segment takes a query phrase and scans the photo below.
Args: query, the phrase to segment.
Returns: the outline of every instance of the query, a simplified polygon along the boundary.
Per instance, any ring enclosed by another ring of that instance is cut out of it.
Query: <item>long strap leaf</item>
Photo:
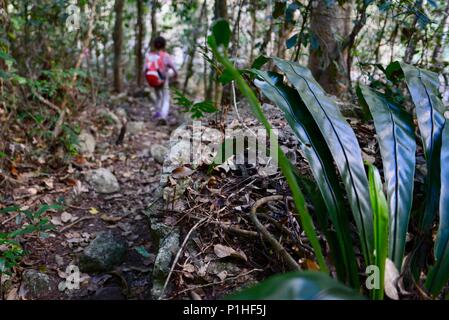
[[[366,299],[356,291],[343,285],[337,281],[322,273],[305,271],[301,272],[294,272],[281,274],[273,276],[252,287],[245,289],[225,298],[227,300],[362,300]]]
[[[441,194],[439,208],[439,227],[435,244],[435,257],[436,263],[430,272],[426,282],[426,286],[431,293],[435,295],[447,284],[449,277],[449,171],[445,166],[445,170],[441,170]],[[441,162],[443,164],[449,164],[449,120],[446,121],[442,135]]]
[[[418,68],[401,62],[395,62],[388,67],[387,71],[401,68],[404,74],[406,83],[416,109],[419,128],[423,142],[427,164],[427,170],[428,174],[426,180],[427,188],[425,206],[425,211],[422,220],[422,226],[424,233],[431,228],[433,220],[438,209],[440,190],[440,179],[439,175],[440,169],[440,161],[441,135],[444,124],[444,105],[439,97],[439,79],[436,73]]]
[[[347,214],[344,205],[344,199],[333,164],[333,159],[317,126],[298,94],[294,89],[283,84],[282,76],[278,74],[265,72],[266,71],[253,70],[258,77],[255,81],[256,86],[261,90],[264,95],[268,98],[284,112],[287,121],[300,142],[300,146],[310,166],[313,175],[316,181],[327,209],[330,219],[334,225],[336,233],[338,253],[334,252],[333,254],[336,261],[343,260],[340,268],[337,267],[337,274],[344,283],[347,279],[354,288],[359,286],[358,273],[354,250],[351,242],[349,224]],[[332,242],[332,237],[327,233],[328,242]]]
[[[408,113],[397,106],[390,101],[383,95],[365,86],[360,86],[357,91],[361,101],[367,104],[372,115],[377,134],[377,138],[380,148],[384,171],[384,177],[386,181],[390,220],[389,247],[389,257],[395,264],[399,271],[401,270],[408,226],[413,199],[413,193],[415,166],[416,161],[415,157],[416,145],[412,118]]]
[[[289,80],[297,90],[301,98],[317,124],[332,154],[343,181],[359,233],[363,251],[367,264],[371,264],[373,252],[373,215],[369,195],[368,180],[365,171],[359,145],[353,130],[345,120],[342,115],[335,102],[327,96],[324,91],[312,76],[310,70],[295,63],[276,58],[273,58],[277,67],[284,72]]]

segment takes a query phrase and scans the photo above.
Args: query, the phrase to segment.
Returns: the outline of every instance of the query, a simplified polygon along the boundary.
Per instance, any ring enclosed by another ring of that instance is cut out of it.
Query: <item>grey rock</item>
[[[109,287],[105,287],[98,289],[95,293],[91,298],[91,300],[125,300],[126,298],[123,294],[121,287],[111,286]]]
[[[127,117],[127,113],[125,109],[126,108],[120,107],[115,110],[115,114],[120,118],[122,119],[126,119]]]
[[[151,291],[152,296],[156,299],[158,299],[162,293],[162,290],[171,267],[172,262],[179,248],[180,234],[180,230],[164,223],[160,213],[164,206],[164,202],[162,196],[164,188],[160,187],[154,192],[153,199],[146,209],[144,214],[149,218],[151,235],[155,245],[158,246],[158,251],[155,259],[152,279],[153,281],[153,285]],[[167,289],[166,294],[169,292],[170,288]]]
[[[150,148],[146,148],[142,149],[142,150],[138,152],[137,156],[140,158],[147,158],[151,157],[151,152]]]
[[[163,219],[161,219],[160,212],[164,207],[164,201],[162,197],[163,193],[163,189],[160,187],[154,191],[154,197],[151,202],[147,207],[145,211],[145,215],[149,218],[150,228],[150,233],[154,243],[158,246],[160,242],[160,240],[164,238],[170,231],[171,227],[163,223]]]
[[[264,111],[264,112],[268,112],[275,109],[276,107],[274,105],[266,103],[263,103],[262,107]]]
[[[168,149],[165,147],[159,144],[155,144],[151,146],[150,150],[151,154],[155,161],[159,163],[159,164],[163,164],[166,157],[168,153]]]
[[[106,118],[107,121],[110,122],[116,126],[120,127],[122,123],[119,117],[113,112],[108,109],[104,108],[99,111],[99,115],[105,118]]]
[[[99,193],[103,193],[107,194],[116,192],[120,190],[120,187],[116,177],[112,173],[110,170],[103,168],[98,168],[100,169],[93,170],[87,173],[86,177],[88,182],[91,184],[95,191]]]
[[[93,154],[95,150],[96,142],[95,137],[90,133],[84,130],[83,129],[78,137],[78,144],[77,149],[80,154],[87,155],[91,155]]]
[[[39,272],[35,270],[26,270],[23,275],[23,282],[26,288],[34,297],[38,297],[48,293],[48,292],[52,290],[50,278],[47,274]]]
[[[144,128],[144,122],[138,121],[127,122],[127,131],[128,133],[134,135],[132,134],[137,134],[141,132]]]
[[[216,275],[224,271],[225,271],[229,274],[233,275],[234,274],[238,274],[241,272],[241,268],[238,267],[235,263],[229,262],[215,261],[211,261],[208,266],[207,271],[208,273]]]
[[[98,272],[111,270],[115,266],[122,264],[126,250],[126,244],[122,239],[114,235],[111,231],[99,233],[97,237],[85,248],[79,259],[80,270],[84,272]]]
[[[153,274],[153,285],[151,293],[155,299],[161,297],[163,288],[167,277],[170,271],[171,265],[176,254],[179,249],[179,239],[180,237],[179,230],[175,228],[176,229],[171,232],[161,241],[154,265]]]

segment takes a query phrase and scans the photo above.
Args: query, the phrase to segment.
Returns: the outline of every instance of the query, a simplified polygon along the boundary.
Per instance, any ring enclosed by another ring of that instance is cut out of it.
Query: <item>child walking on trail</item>
[[[170,79],[175,79],[178,74],[171,57],[165,50],[166,42],[165,38],[160,36],[155,38],[151,44],[151,49],[145,54],[145,63],[144,68],[145,76],[149,85],[155,89],[156,97],[156,111],[153,117],[156,120],[166,120],[169,113],[170,105],[170,98],[169,85]]]

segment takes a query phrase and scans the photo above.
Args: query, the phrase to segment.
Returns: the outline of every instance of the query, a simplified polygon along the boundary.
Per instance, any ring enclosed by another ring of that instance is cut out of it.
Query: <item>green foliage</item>
[[[139,254],[145,258],[147,258],[151,256],[149,252],[142,246],[138,246],[140,247],[136,247],[135,249]]]
[[[354,287],[359,287],[359,282],[357,272],[357,263],[351,241],[347,211],[344,205],[343,193],[338,183],[337,175],[334,170],[332,156],[316,123],[312,121],[312,117],[295,90],[283,84],[283,77],[278,74],[255,70],[252,71],[257,75],[255,83],[262,93],[283,111],[290,126],[300,142],[300,146],[311,168],[314,177],[321,192],[327,213],[335,228],[337,241],[333,243],[333,236],[327,235],[331,248],[337,249],[331,253],[335,258],[338,277],[343,282],[348,282]],[[327,232],[329,228],[322,228],[323,233]],[[319,208],[315,208],[318,214]]]
[[[43,217],[44,213],[50,210],[61,210],[61,206],[57,205],[48,205],[46,204],[39,207],[37,211],[34,212],[30,210],[21,208],[17,206],[11,206],[1,209],[0,210],[0,215],[15,213],[17,213],[15,220],[16,225],[21,225],[21,227],[15,230],[8,232],[0,232],[0,245],[4,248],[0,253],[0,274],[3,273],[10,274],[12,268],[18,264],[26,252],[22,247],[18,239],[22,236],[36,233],[41,237],[45,237],[48,235],[44,232],[53,228],[48,218]]]
[[[428,278],[426,282],[426,286],[430,292],[434,295],[438,294],[447,283],[449,279],[449,197],[449,171],[446,166],[446,170],[441,170],[440,176],[441,180],[441,191],[439,207],[439,226],[437,236],[435,242],[435,266],[430,270]],[[445,164],[449,163],[449,121],[446,119],[442,135],[441,163]]]
[[[224,20],[218,20],[212,28],[212,35],[208,37],[208,44],[217,60],[229,71],[241,92],[247,99],[254,114],[267,130],[268,138],[273,134],[271,126],[262,111],[259,101],[254,93],[245,81],[239,72],[230,61],[227,57],[226,49],[223,45],[227,44],[226,41],[220,41],[221,46],[217,42],[217,38],[223,37],[218,33],[230,28],[224,25],[228,23]],[[276,150],[280,167],[282,172],[285,176],[291,190],[295,205],[298,211],[300,220],[305,232],[309,239],[314,250],[321,271],[328,272],[328,270],[314,227],[312,219],[308,211],[305,201],[304,196],[301,191],[292,168],[291,164],[279,146]]]
[[[413,102],[416,108],[416,113],[420,132],[424,148],[428,175],[426,180],[427,190],[426,195],[425,208],[422,219],[422,227],[424,232],[427,232],[431,227],[436,212],[438,212],[438,207],[440,191],[440,160],[441,140],[442,132],[445,120],[444,115],[445,109],[443,103],[439,97],[439,83],[438,74],[411,66],[403,63],[395,62],[386,70],[395,70],[402,71]]]
[[[186,97],[182,92],[176,89],[173,89],[174,95],[174,100],[177,105],[183,107],[182,112],[190,113],[192,118],[195,119],[203,118],[206,113],[211,114],[217,112],[218,110],[214,105],[212,101],[207,101],[195,102]]]
[[[363,297],[357,292],[341,284],[323,273],[313,272],[293,272],[280,275],[276,275],[253,287],[241,291],[233,295],[228,296],[226,300],[363,300]]]
[[[255,69],[259,69],[270,60],[268,57],[262,55],[258,57],[254,60],[254,61],[251,66],[251,68]]]
[[[79,141],[78,136],[80,132],[80,128],[77,126],[72,126],[64,123],[62,127],[63,133],[60,138],[61,141],[66,149],[69,153],[70,155],[74,156],[78,154],[77,148]]]
[[[340,191],[336,184],[330,182],[337,179],[332,172],[332,166],[327,169],[322,164],[333,161],[340,172],[353,213],[356,224],[360,226],[357,219],[362,218],[364,229],[359,227],[359,235],[363,246],[365,241],[367,246],[363,250],[368,257],[367,261],[378,266],[383,280],[387,252],[400,271],[403,264],[404,251],[413,200],[416,143],[412,118],[410,114],[392,101],[387,93],[392,93],[393,86],[389,89],[384,87],[386,94],[362,86],[358,88],[359,99],[372,114],[382,157],[388,202],[385,198],[380,175],[374,166],[369,166],[369,190],[366,176],[360,156],[361,152],[352,130],[341,116],[334,102],[324,94],[321,88],[312,77],[309,70],[295,63],[274,58],[275,65],[285,74],[296,90],[284,84],[282,75],[253,70],[258,77],[255,82],[262,92],[283,111],[289,124],[301,142],[300,146],[311,167],[315,179],[325,202],[330,219],[335,226],[337,221],[334,210],[338,210],[338,202],[327,196],[332,192],[336,195]],[[425,151],[428,168],[432,169],[427,178],[426,196],[430,204],[426,203],[420,232],[426,233],[434,218],[426,214],[428,205],[437,210],[431,203],[439,200],[440,226],[435,247],[435,257],[436,263],[429,275],[426,286],[432,294],[437,294],[446,283],[449,277],[448,221],[447,196],[438,197],[442,192],[438,186],[441,180],[443,190],[447,189],[449,170],[439,165],[448,162],[448,129],[443,131],[444,119],[442,103],[439,98],[437,76],[433,73],[404,64],[393,63],[384,71],[395,84],[399,84],[401,79],[405,79],[416,109],[416,113]],[[373,211],[371,217],[364,215],[359,216],[361,202],[370,206]],[[373,298],[382,299],[384,290],[380,288],[372,293]],[[325,157],[325,152],[319,150],[320,140],[322,145],[327,145],[331,155]],[[309,112],[310,116],[301,116],[305,109]],[[373,237],[362,236],[370,231]],[[418,249],[422,239],[418,239],[416,245]],[[341,232],[341,225],[335,232]],[[328,239],[331,248],[332,239]]]
[[[223,46],[223,48],[227,48],[229,44],[231,37],[231,31],[229,25],[229,23],[225,20],[220,19],[213,24],[212,28],[212,32],[216,46],[218,47]]]
[[[401,270],[411,209],[412,209],[415,166],[415,158],[416,146],[413,122],[411,115],[392,102],[384,95],[365,86],[360,86],[358,92],[360,101],[367,104],[373,118],[382,157],[384,172],[384,176],[386,181],[391,225],[389,236],[389,257],[395,264],[398,270]]]

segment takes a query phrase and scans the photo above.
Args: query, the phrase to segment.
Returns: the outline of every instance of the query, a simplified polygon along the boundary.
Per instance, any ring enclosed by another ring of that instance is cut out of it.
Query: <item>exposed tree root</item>
[[[284,199],[284,196],[278,195],[273,195],[275,196],[270,196],[259,199],[255,203],[251,209],[249,217],[254,224],[256,228],[263,236],[266,240],[270,243],[277,253],[279,253],[284,260],[286,262],[290,269],[295,270],[301,270],[300,266],[286,250],[274,237],[263,225],[258,219],[256,211],[261,206],[267,203],[272,201],[276,201]]]
[[[191,234],[202,224],[206,222],[207,218],[203,218],[194,225],[190,230],[186,236],[177,253],[174,260],[169,273],[167,277],[161,292],[159,299],[160,300],[164,298],[164,295],[170,279],[173,272],[184,248],[190,238]]]

